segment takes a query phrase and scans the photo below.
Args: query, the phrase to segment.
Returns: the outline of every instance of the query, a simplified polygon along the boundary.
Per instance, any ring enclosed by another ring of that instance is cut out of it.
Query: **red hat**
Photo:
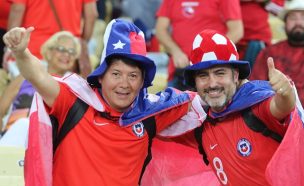
[[[207,69],[217,65],[224,65],[228,64],[234,67],[239,69],[239,78],[243,79],[247,78],[250,74],[251,70],[250,71],[250,66],[248,61],[239,61],[239,55],[235,46],[233,42],[225,36],[220,34],[214,30],[204,30],[195,37],[193,44],[193,48],[190,55],[190,66],[186,67],[184,74],[185,82],[186,84],[194,87],[195,85],[193,77],[193,72],[198,70]]]

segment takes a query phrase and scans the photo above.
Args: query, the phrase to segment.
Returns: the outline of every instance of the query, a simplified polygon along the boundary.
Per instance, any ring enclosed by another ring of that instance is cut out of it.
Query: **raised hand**
[[[293,92],[293,88],[290,79],[280,71],[276,69],[274,63],[273,58],[269,57],[267,60],[268,72],[269,81],[274,91],[278,94],[283,95],[281,96],[286,96]]]
[[[189,65],[189,60],[186,54],[184,53],[180,50],[177,50],[173,52],[172,55],[174,64],[176,68],[184,68]]]
[[[6,45],[14,54],[22,52],[24,52],[28,45],[30,38],[31,33],[34,29],[34,27],[25,28],[21,27],[16,27],[7,32],[3,37],[3,40]]]

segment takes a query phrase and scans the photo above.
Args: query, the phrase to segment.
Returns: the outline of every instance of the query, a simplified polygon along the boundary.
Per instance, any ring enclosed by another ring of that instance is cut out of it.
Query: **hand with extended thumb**
[[[7,47],[15,54],[22,52],[24,52],[28,45],[30,38],[31,32],[34,31],[34,27],[25,28],[21,27],[15,27],[7,32],[3,37],[3,40]]]
[[[269,83],[270,83],[274,91],[278,94],[285,96],[289,95],[290,92],[294,90],[293,89],[290,79],[280,71],[276,69],[274,63],[273,58],[269,57],[267,60],[268,72]]]

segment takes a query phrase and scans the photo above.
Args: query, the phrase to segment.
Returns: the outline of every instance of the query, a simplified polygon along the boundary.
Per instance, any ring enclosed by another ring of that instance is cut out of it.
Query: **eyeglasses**
[[[72,48],[70,48],[66,49],[65,47],[61,46],[58,46],[51,48],[54,49],[59,52],[62,53],[67,53],[71,56],[75,56],[76,54],[76,50]]]

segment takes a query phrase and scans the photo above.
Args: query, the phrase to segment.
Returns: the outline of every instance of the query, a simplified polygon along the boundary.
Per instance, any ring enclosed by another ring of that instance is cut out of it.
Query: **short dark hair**
[[[144,76],[145,71],[144,69],[140,62],[138,62],[132,59],[130,59],[124,56],[118,55],[114,55],[116,56],[111,56],[106,60],[108,67],[112,65],[111,64],[114,62],[112,61],[120,60],[124,62],[125,64],[135,67],[137,67],[141,70],[143,78]]]

